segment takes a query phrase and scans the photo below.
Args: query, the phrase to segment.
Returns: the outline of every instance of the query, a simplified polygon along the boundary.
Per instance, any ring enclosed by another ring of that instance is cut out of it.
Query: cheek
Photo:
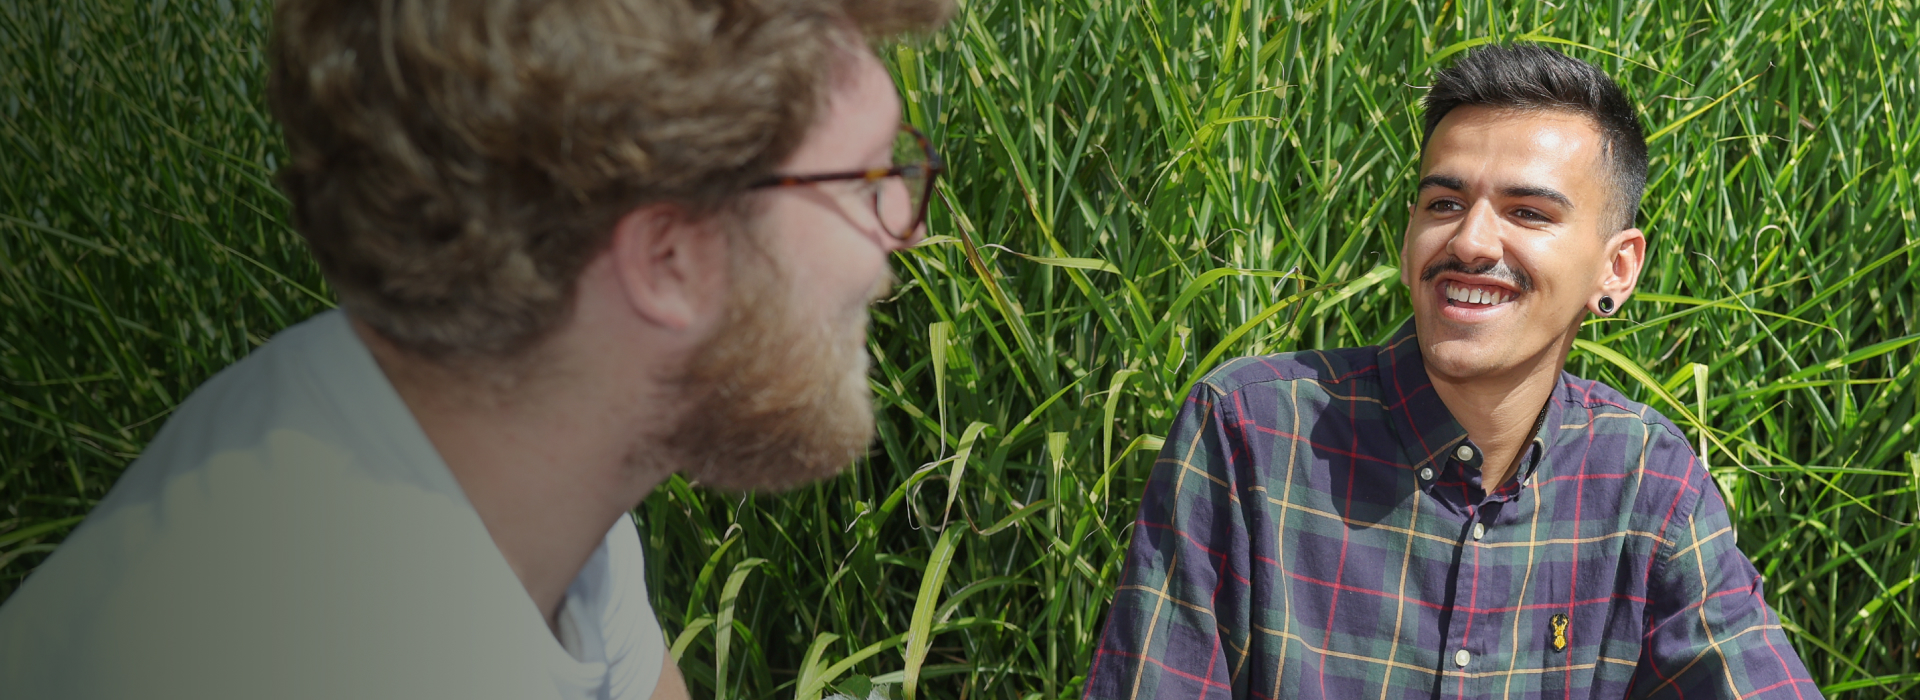
[[[886,254],[862,235],[848,228],[833,232],[831,244],[822,245],[815,262],[817,275],[814,282],[825,303],[831,304],[834,310],[851,308],[864,309],[873,289],[886,270]]]
[[[779,228],[775,236],[782,242],[773,249],[787,277],[788,292],[795,301],[828,313],[836,313],[851,306],[863,307],[871,291],[885,272],[886,254],[872,241],[841,218],[824,214],[822,208],[813,206],[777,207],[769,212],[768,224]]]
[[[1415,275],[1412,269],[1415,265],[1415,258],[1411,247],[1414,241],[1413,231],[1409,230],[1403,234],[1402,244],[1399,251],[1400,259],[1400,277],[1403,284],[1410,287],[1417,282]]]
[[[1402,243],[1402,279],[1411,287],[1421,283],[1419,278],[1424,267],[1434,262],[1436,254],[1445,246],[1445,235],[1431,227],[1417,229],[1417,223],[1410,227]]]
[[[1584,261],[1588,259],[1586,251],[1572,250],[1562,242],[1546,239],[1528,240],[1516,236],[1516,242],[1508,244],[1508,261],[1510,265],[1528,274],[1539,291],[1550,297],[1555,297],[1571,292],[1575,294],[1582,285]]]

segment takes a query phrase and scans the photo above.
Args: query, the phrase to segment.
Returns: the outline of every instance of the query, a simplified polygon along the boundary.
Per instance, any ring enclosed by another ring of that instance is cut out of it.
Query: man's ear
[[[670,330],[686,330],[701,325],[702,321],[724,308],[728,271],[727,240],[710,217],[698,221],[674,204],[655,203],[632,210],[618,220],[612,230],[607,253],[626,300],[635,314],[651,324]]]
[[[1600,293],[1612,297],[1616,305],[1623,305],[1636,289],[1647,255],[1647,239],[1639,228],[1629,228],[1614,234],[1606,244],[1599,282]]]

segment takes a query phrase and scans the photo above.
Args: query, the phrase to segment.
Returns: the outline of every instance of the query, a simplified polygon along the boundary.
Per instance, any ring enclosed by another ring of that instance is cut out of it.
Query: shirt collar
[[[1426,371],[1414,321],[1410,319],[1377,351],[1377,363],[1381,369],[1382,393],[1391,426],[1422,486],[1430,486],[1448,463],[1465,453],[1458,451],[1464,446],[1471,449],[1471,456],[1460,465],[1470,473],[1478,473],[1482,458],[1479,448],[1471,443],[1466,432],[1436,392]],[[1564,421],[1561,414],[1570,389],[1563,371],[1556,381],[1536,430],[1525,450],[1517,481],[1522,487],[1529,484],[1546,449],[1554,443],[1553,434]],[[1431,476],[1420,470],[1432,468]]]
[[[1390,417],[1389,422],[1400,442],[1423,486],[1433,481],[1431,474],[1438,474],[1454,450],[1467,441],[1467,434],[1434,390],[1431,381],[1424,368],[1423,358],[1416,334],[1414,321],[1410,319],[1377,351],[1377,361],[1381,370],[1385,407]],[[1430,467],[1432,472],[1421,472]]]

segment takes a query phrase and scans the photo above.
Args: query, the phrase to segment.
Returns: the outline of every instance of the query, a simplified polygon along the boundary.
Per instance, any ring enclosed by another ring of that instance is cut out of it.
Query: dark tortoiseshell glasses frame
[[[873,199],[874,214],[881,228],[898,240],[909,240],[925,221],[930,201],[938,176],[944,172],[944,164],[927,136],[909,124],[903,122],[899,127],[899,132],[910,135],[914,139],[925,159],[921,162],[898,164],[885,168],[815,174],[770,176],[754,183],[750,187],[754,189],[787,187],[834,181],[859,181],[871,183],[897,177],[908,190],[909,204],[914,210],[912,219],[901,231],[894,231],[887,225],[885,212],[881,211],[881,192],[876,189]]]

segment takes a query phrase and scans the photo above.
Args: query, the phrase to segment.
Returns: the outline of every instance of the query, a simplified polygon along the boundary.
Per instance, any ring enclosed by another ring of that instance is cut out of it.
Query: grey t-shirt
[[[439,456],[341,312],[333,310],[294,326],[205,384],[186,400],[87,520],[0,607],[0,696],[13,700],[45,698],[645,698],[651,695],[665,660],[665,642],[645,595],[643,557],[634,523],[624,515],[612,528],[568,590],[558,642]]]

